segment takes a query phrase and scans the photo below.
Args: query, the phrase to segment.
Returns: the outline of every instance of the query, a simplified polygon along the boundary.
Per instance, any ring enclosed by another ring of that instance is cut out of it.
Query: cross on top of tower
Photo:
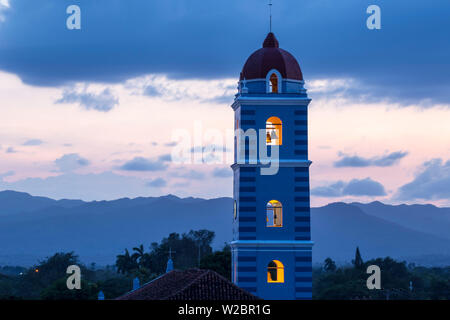
[[[172,253],[176,253],[176,251],[172,251],[171,247],[170,247],[168,252],[169,254],[169,259],[172,259]]]
[[[269,5],[268,3],[269,9],[269,14],[270,18],[269,25],[269,32],[272,32],[272,0],[269,0]]]

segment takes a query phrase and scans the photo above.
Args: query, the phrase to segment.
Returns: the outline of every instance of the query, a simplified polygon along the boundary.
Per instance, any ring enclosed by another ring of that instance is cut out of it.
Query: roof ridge
[[[145,287],[153,282],[162,278],[175,270],[171,270],[171,271],[165,273],[141,285],[139,288],[132,290],[129,291],[123,295],[118,297],[119,298],[125,297],[131,294],[141,291],[143,291]]]
[[[240,291],[243,291],[257,298],[258,298],[257,296],[252,294],[252,293],[245,290],[241,288],[235,284],[234,285],[233,281],[229,280],[220,274],[212,270],[210,270],[208,269],[207,271],[217,277],[223,281],[229,282],[235,288]]]
[[[178,290],[162,298],[162,300],[166,300],[167,297],[174,296],[183,291],[191,285],[196,281],[205,275],[209,270],[199,269],[200,268],[197,268],[193,269],[188,269],[183,271],[196,270],[201,271],[200,275],[199,275],[186,284],[185,286]],[[182,270],[181,272],[183,272]]]

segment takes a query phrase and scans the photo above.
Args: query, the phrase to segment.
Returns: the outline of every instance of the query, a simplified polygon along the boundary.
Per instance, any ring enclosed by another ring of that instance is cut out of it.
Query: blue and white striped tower
[[[262,130],[262,135],[258,135],[258,153],[253,154],[249,144],[251,139],[235,139],[235,162],[232,166],[234,173],[234,214],[232,250],[232,278],[235,284],[264,299],[312,299],[312,246],[310,224],[310,208],[309,173],[307,116],[310,101],[304,88],[303,76],[297,60],[288,52],[279,48],[279,43],[271,31],[267,36],[261,49],[254,52],[247,60],[240,75],[239,91],[232,106],[235,113],[235,129],[242,129],[245,135],[253,129],[258,133]],[[272,165],[276,163],[279,167],[277,174],[267,175],[261,174],[262,161],[259,151],[262,147],[267,148],[269,154],[275,154],[278,147],[278,159],[272,159]],[[239,150],[245,150],[245,162],[239,160]]]

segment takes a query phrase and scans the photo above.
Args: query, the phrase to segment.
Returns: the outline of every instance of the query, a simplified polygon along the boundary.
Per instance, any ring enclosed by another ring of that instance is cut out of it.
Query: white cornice
[[[286,248],[310,248],[314,245],[314,241],[279,240],[236,240],[229,243],[232,248],[257,248],[261,247]]]
[[[275,97],[267,96],[263,97],[259,96],[255,97],[247,96],[237,96],[231,107],[235,110],[241,105],[277,105],[277,107],[282,106],[289,106],[296,105],[307,106],[311,102],[311,98],[301,97],[287,97],[273,96]]]
[[[230,166],[233,170],[238,167],[267,167],[272,166],[277,163],[279,167],[309,167],[312,163],[312,161],[308,160],[300,160],[302,159],[297,160],[293,159],[294,160],[278,160],[274,159],[276,160],[271,160],[270,164],[254,163],[235,163]],[[258,162],[254,160],[253,160],[253,162]]]

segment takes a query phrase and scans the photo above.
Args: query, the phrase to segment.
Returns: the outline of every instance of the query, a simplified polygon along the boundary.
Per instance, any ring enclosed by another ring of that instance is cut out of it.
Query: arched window
[[[267,203],[266,210],[266,226],[269,227],[282,227],[282,203],[276,200],[272,200]]]
[[[266,92],[269,93],[282,93],[282,77],[279,71],[275,69],[271,69],[266,75]]]
[[[282,145],[282,121],[277,117],[270,117],[266,122],[266,144],[269,145]]]
[[[267,270],[267,282],[270,283],[284,283],[284,266],[280,261],[276,260],[272,260],[268,265]]]
[[[278,76],[274,73],[272,73],[269,79],[269,92],[272,93],[278,93]]]

